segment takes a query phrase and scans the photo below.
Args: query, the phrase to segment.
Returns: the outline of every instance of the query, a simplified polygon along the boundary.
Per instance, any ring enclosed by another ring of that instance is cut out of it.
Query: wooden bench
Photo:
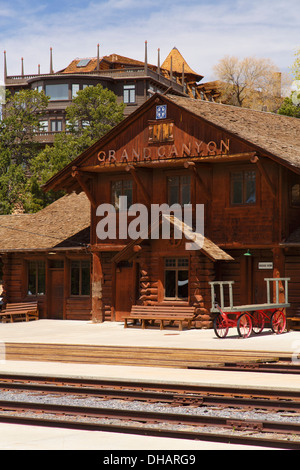
[[[300,330],[300,316],[296,317],[287,317],[287,331],[294,330]]]
[[[158,305],[150,306],[136,305],[132,307],[130,315],[124,317],[124,328],[127,328],[128,325],[128,321],[132,320],[132,324],[136,324],[138,320],[141,324],[143,330],[150,321],[153,326],[157,321],[160,325],[160,330],[164,329],[165,321],[172,325],[174,322],[178,322],[178,326],[179,330],[183,330],[183,323],[187,321],[187,328],[189,329],[195,316],[195,307],[163,306]]]
[[[38,309],[38,302],[22,302],[20,303],[11,303],[6,305],[4,309],[0,313],[0,317],[2,320],[2,322],[6,322],[23,321],[23,320],[28,321],[32,319],[38,320],[39,316]]]

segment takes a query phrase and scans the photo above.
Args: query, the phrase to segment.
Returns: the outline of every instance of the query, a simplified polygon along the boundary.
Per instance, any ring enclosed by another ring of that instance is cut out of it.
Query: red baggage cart
[[[211,287],[212,305],[211,312],[217,314],[214,320],[214,330],[216,335],[220,338],[226,338],[230,327],[237,327],[239,336],[243,338],[248,338],[253,331],[256,334],[260,334],[268,322],[273,332],[280,335],[286,328],[286,322],[285,309],[289,307],[288,298],[288,282],[291,278],[265,278],[267,285],[267,303],[237,306],[233,306],[233,287],[234,281],[218,281],[210,282]],[[284,284],[284,302],[280,302],[280,287]],[[271,293],[274,294],[275,301],[271,303]],[[219,293],[219,301],[215,300]],[[226,301],[230,304],[225,306]],[[216,290],[220,291],[217,294]]]

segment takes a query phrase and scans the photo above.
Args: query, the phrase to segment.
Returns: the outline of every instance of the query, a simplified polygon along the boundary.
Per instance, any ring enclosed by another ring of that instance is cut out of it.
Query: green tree
[[[57,135],[52,146],[47,146],[35,157],[31,160],[30,167],[31,176],[30,181],[30,197],[27,203],[35,210],[41,209],[61,196],[62,192],[50,192],[45,194],[42,189],[42,185],[55,174],[59,171],[121,121],[124,117],[124,103],[118,104],[116,94],[98,84],[96,87],[87,87],[83,90],[78,92],[72,103],[66,110],[66,118],[68,122],[68,130]]]
[[[295,60],[292,67],[292,72],[296,80],[300,80],[300,49],[295,52]]]
[[[12,95],[8,92],[6,96],[6,103],[3,110],[3,118],[0,122],[0,214],[8,214],[12,212],[16,209],[22,209],[27,200],[27,186],[31,160],[39,153],[39,147],[34,139],[34,135],[39,127],[39,120],[47,108],[48,103],[48,99],[44,94],[35,90],[23,90]]]
[[[46,110],[48,105],[48,99],[43,92],[39,92],[35,90],[22,90],[12,95],[7,91],[6,103],[3,112],[3,119],[0,123],[0,134],[1,138],[0,149],[3,153],[9,150],[10,160],[17,165],[22,165],[28,169],[30,160],[39,152],[39,145],[34,139],[34,135],[39,129],[39,120]]]
[[[292,67],[292,72],[294,76],[294,80],[292,86],[292,91],[289,97],[286,97],[278,111],[279,114],[288,116],[293,117],[300,118],[300,49],[295,54],[296,59]]]
[[[72,104],[66,109],[66,118],[69,123],[69,130],[76,135],[84,135],[87,140],[87,145],[100,138],[123,119],[125,104],[118,104],[116,95],[107,88],[103,88],[100,83],[95,86],[87,87],[77,93],[77,96],[73,99]]]
[[[278,111],[278,114],[284,115],[297,118],[300,118],[300,106],[295,105],[293,102],[291,97],[286,97],[283,102],[282,105]]]

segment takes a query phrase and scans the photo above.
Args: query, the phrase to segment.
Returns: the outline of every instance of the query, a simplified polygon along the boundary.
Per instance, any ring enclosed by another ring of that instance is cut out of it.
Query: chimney
[[[99,47],[99,43],[97,46],[97,65],[96,70],[99,71],[100,69],[100,62]]]
[[[160,48],[158,48],[158,65],[157,72],[160,76]]]
[[[7,75],[7,66],[6,55],[6,51],[4,51],[4,82],[6,81]]]
[[[145,61],[144,65],[145,75],[147,75],[148,71],[147,56],[147,41],[145,41]]]
[[[54,73],[53,72],[53,58],[52,51],[52,47],[50,47],[50,74]]]
[[[21,75],[23,78],[24,74],[24,60],[22,56],[21,61]]]
[[[282,76],[281,72],[275,72],[274,77],[274,93],[276,97],[281,97],[282,95]]]

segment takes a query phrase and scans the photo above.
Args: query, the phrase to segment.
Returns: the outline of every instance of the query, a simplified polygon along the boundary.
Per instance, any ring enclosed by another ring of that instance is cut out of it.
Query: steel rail
[[[251,409],[279,410],[300,412],[300,391],[286,390],[280,390],[227,387],[184,384],[136,383],[128,381],[87,380],[83,379],[39,377],[33,376],[4,376],[0,377],[0,390],[10,390],[46,393],[92,396],[104,399],[112,398],[124,400],[135,400],[151,402],[162,402],[176,405],[211,406],[209,405],[227,406]]]
[[[182,439],[189,439],[219,442],[240,443],[262,447],[300,450],[300,424],[269,421],[232,419],[216,417],[208,417],[195,415],[159,412],[152,412],[132,410],[71,406],[22,402],[14,402],[0,401],[0,422],[32,425],[57,427],[128,433],[133,434],[154,435],[164,437],[174,437]],[[126,422],[124,423],[111,423],[91,422],[86,420],[91,418],[96,420],[111,419]],[[188,430],[182,429],[169,429],[166,424],[189,426]],[[219,433],[213,429],[231,430],[231,432]],[[28,412],[33,413],[38,412],[37,416],[25,416]],[[164,424],[165,427],[154,428],[153,423],[159,425]],[[56,418],[43,415],[43,414],[54,414]],[[265,433],[271,433],[272,437],[265,437]],[[206,426],[210,426],[210,430],[205,432]],[[82,416],[84,420],[78,420],[78,416]],[[259,434],[254,438],[253,433]],[[194,431],[189,428],[193,425]],[[275,433],[281,436],[276,438]],[[293,440],[289,437],[292,433]],[[294,440],[296,435],[299,440]],[[152,422],[152,428],[148,424]],[[198,429],[204,427],[204,431]],[[289,438],[283,438],[287,434]]]

